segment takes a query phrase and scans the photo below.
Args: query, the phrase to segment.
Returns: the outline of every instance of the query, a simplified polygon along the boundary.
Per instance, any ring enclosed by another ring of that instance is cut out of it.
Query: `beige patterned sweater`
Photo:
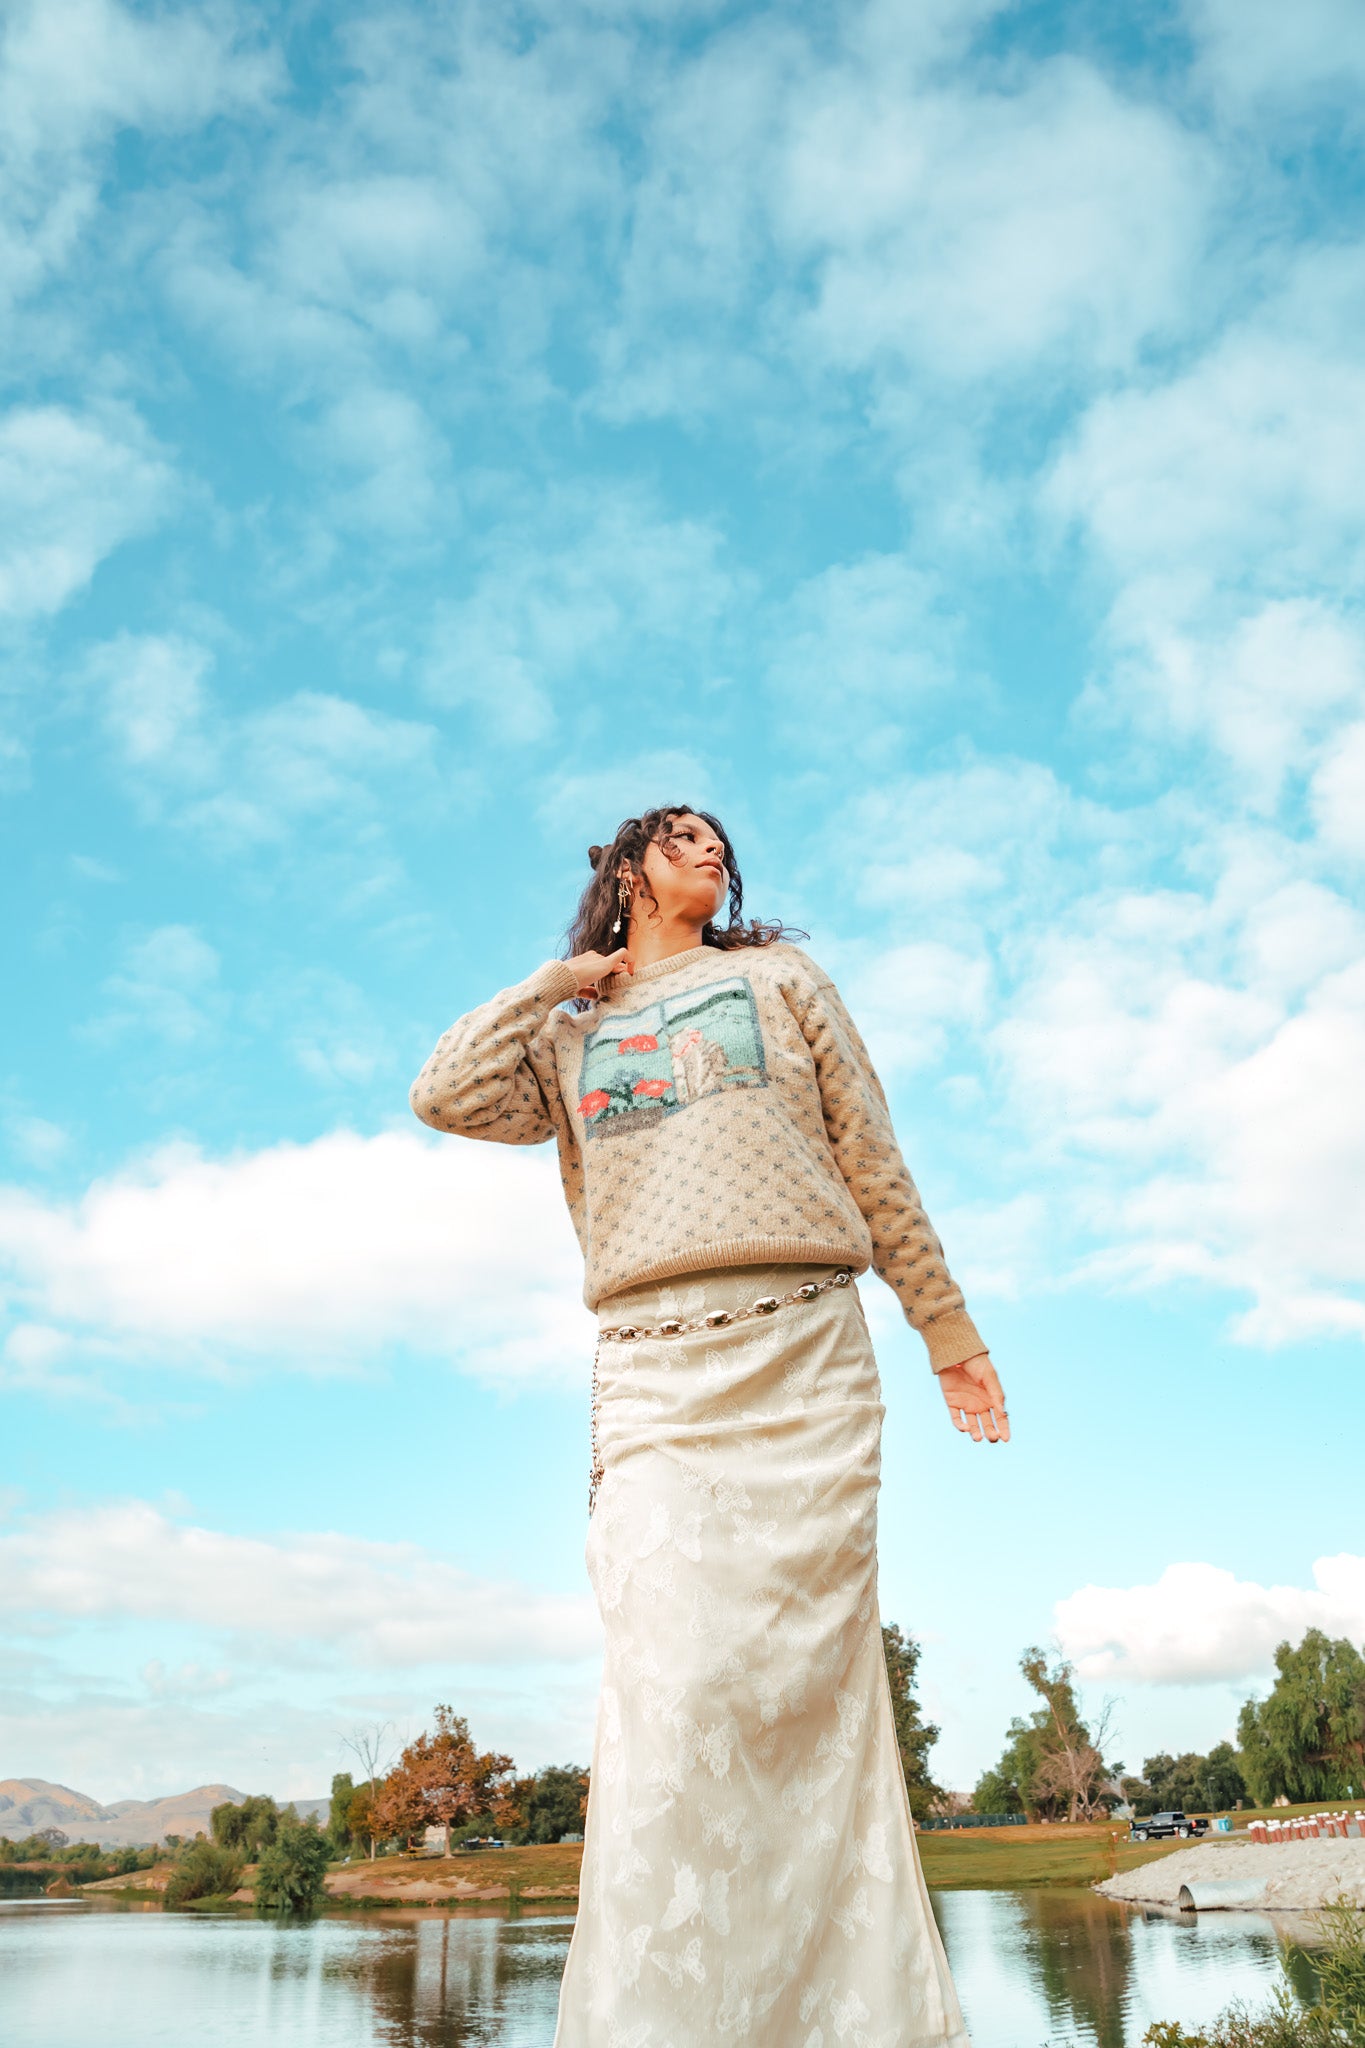
[[[593,1007],[578,1014],[559,1007],[576,992],[576,976],[565,962],[552,962],[459,1020],[443,1035],[410,1091],[414,1113],[437,1130],[521,1145],[556,1138],[563,1185],[586,1262],[585,1300],[592,1310],[625,1287],[716,1267],[753,1264],[846,1264],[858,1272],[872,1266],[897,1292],[907,1319],[924,1337],[936,1372],[984,1349],[897,1145],[884,1093],[863,1043],[832,982],[797,946],[780,944],[736,951],[699,947],[603,983]]]

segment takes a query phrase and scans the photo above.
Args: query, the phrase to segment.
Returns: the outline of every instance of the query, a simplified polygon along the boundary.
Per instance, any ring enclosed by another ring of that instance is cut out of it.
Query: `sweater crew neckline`
[[[719,948],[701,945],[666,957],[630,974],[618,973],[606,978],[599,985],[599,999],[609,999],[633,989],[643,983],[654,980],[682,968],[712,957],[720,957],[723,951]]]

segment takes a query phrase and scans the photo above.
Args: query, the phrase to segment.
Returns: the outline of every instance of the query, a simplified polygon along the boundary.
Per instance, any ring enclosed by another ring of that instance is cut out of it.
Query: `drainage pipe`
[[[1266,1877],[1258,1877],[1250,1879],[1215,1880],[1198,1880],[1180,1885],[1177,1904],[1183,1910],[1200,1911],[1260,1907],[1265,1903]]]

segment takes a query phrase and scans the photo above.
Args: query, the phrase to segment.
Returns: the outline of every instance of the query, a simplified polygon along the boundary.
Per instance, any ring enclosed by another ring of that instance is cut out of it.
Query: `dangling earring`
[[[611,929],[614,936],[620,934],[623,915],[628,912],[634,891],[628,888],[626,878],[621,876],[618,880],[618,909],[616,918]]]

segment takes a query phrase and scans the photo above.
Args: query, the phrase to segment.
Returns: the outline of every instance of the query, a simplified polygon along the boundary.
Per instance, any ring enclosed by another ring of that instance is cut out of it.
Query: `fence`
[[[934,1817],[919,1821],[916,1825],[919,1831],[927,1831],[1023,1825],[1028,1817],[1024,1815],[988,1815],[963,1814],[952,1816]]]

